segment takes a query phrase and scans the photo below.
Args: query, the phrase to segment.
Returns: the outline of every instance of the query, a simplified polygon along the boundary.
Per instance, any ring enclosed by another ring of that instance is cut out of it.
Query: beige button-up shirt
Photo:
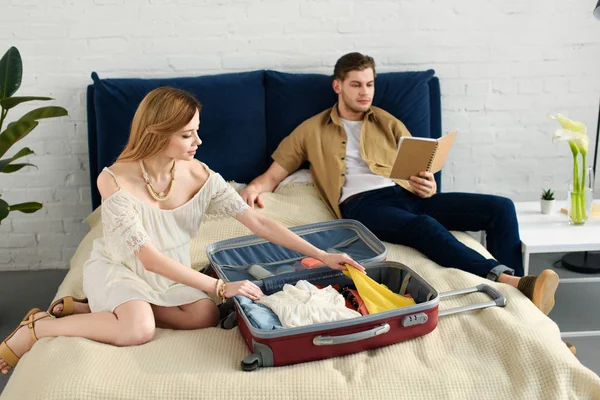
[[[345,160],[347,138],[346,133],[339,116],[336,104],[333,108],[324,111],[310,118],[302,123],[288,136],[281,143],[271,157],[288,172],[293,173],[306,161],[310,161],[310,170],[319,194],[334,215],[341,219],[341,212],[338,204],[345,181],[346,164]],[[389,113],[377,107],[372,107],[365,113],[360,136],[360,153],[372,172],[380,176],[389,177],[393,165],[395,161],[399,137],[411,135],[405,125]],[[414,192],[408,182],[403,180],[393,180],[399,185],[410,191]]]

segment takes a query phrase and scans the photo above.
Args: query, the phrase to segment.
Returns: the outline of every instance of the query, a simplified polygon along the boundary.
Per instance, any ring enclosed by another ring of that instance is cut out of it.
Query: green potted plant
[[[35,96],[13,96],[20,87],[22,78],[23,67],[20,54],[16,47],[11,47],[0,60],[0,173],[13,173],[27,166],[36,166],[30,163],[24,162],[14,163],[21,158],[35,153],[28,147],[23,148],[7,158],[2,158],[14,144],[25,137],[39,124],[38,120],[69,115],[67,110],[61,107],[53,106],[40,107],[25,114],[15,121],[8,124],[4,132],[2,129],[9,110],[22,103],[37,100],[53,100],[52,98]],[[42,204],[38,202],[27,202],[16,204],[9,204],[0,197],[0,224],[8,215],[12,211],[18,211],[26,213],[32,213],[42,208]]]
[[[542,214],[549,214],[552,212],[555,202],[554,193],[550,188],[546,190],[542,190],[541,199],[541,210]]]

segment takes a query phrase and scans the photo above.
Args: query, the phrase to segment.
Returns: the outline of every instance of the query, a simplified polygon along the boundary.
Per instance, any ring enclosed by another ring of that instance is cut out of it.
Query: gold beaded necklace
[[[139,162],[142,172],[143,179],[145,180],[147,189],[150,194],[155,200],[160,201],[166,201],[170,197],[171,193],[172,186],[175,179],[175,160],[173,160],[173,165],[170,172],[171,174],[171,180],[166,190],[159,192],[154,189],[150,182],[148,175],[146,171],[142,160],[139,160]]]

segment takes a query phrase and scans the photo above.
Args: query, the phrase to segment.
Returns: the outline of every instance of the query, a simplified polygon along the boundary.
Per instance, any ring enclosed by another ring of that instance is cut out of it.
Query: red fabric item
[[[320,261],[316,259],[312,258],[308,257],[310,258],[305,258],[301,260],[301,264],[306,267],[309,268],[311,268],[319,266],[323,266],[324,264]]]
[[[364,316],[365,315],[369,315],[369,312],[363,300],[357,291],[353,289],[347,289],[353,296],[357,305],[357,307],[356,308],[352,307],[354,309]]]

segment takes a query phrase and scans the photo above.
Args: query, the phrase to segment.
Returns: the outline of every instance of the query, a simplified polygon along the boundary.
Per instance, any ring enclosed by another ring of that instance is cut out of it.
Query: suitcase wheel
[[[220,324],[221,328],[229,330],[234,328],[237,324],[237,319],[234,302],[229,298],[226,302],[218,306]]]
[[[235,312],[236,311],[234,311],[226,317],[222,319],[221,318],[220,324],[221,328],[227,330],[228,330],[232,329],[238,325],[237,320],[237,316]]]
[[[258,369],[261,365],[261,356],[258,354],[254,353],[247,356],[241,361],[241,366],[243,371],[254,371]]]

